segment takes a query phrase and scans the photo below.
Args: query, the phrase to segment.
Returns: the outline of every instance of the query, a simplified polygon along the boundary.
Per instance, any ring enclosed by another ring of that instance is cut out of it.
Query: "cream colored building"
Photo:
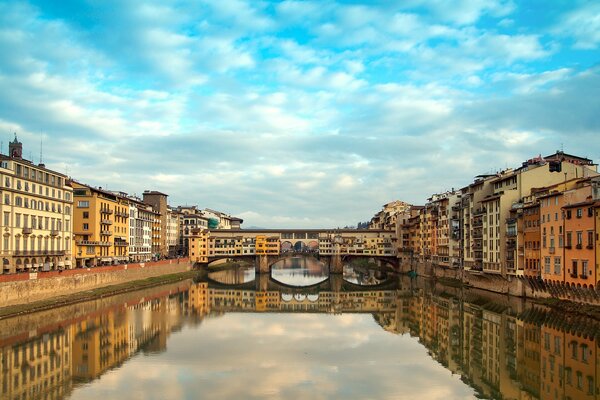
[[[169,256],[181,255],[181,250],[179,246],[179,241],[181,218],[180,213],[176,210],[169,207],[167,210],[166,229],[166,243],[168,250]]]
[[[128,197],[129,201],[129,260],[136,262],[146,262],[152,260],[152,230],[155,217],[157,213],[153,211],[152,206],[144,203],[138,198]]]
[[[31,272],[69,268],[73,266],[71,255],[72,225],[72,190],[65,175],[48,169],[41,163],[37,165],[22,158],[22,145],[15,136],[14,141],[9,143],[9,155],[0,155],[0,211],[2,238],[0,242],[2,273]]]
[[[505,258],[507,242],[515,239],[507,236],[507,221],[510,221],[510,210],[530,195],[533,188],[541,188],[561,183],[572,179],[589,177],[598,175],[595,165],[583,163],[583,159],[559,153],[539,160],[531,160],[516,170],[509,169],[501,172],[494,178],[489,181],[493,188],[493,193],[480,201],[483,218],[483,272],[519,275],[523,275],[525,266],[515,263],[512,269],[508,270]],[[561,172],[549,172],[549,165],[547,161],[554,157],[560,157]],[[521,244],[516,244],[518,248]]]

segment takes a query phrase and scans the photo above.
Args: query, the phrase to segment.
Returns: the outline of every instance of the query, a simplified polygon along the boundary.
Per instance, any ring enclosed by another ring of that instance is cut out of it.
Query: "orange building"
[[[563,192],[554,191],[539,198],[540,228],[541,239],[540,256],[540,268],[541,276],[544,281],[560,282],[564,282],[563,253],[563,217],[562,208],[564,204]]]
[[[533,203],[523,207],[523,233],[524,255],[524,275],[530,277],[535,278],[540,277],[540,246],[541,242],[540,225],[540,203]]]
[[[572,286],[588,288],[589,287],[593,288],[597,280],[597,272],[595,266],[596,257],[595,252],[595,222],[594,203],[591,199],[586,201],[570,204],[563,207],[565,215],[565,240],[566,244],[565,253],[565,265],[567,269],[567,274],[564,281]],[[580,189],[589,191],[589,187]]]

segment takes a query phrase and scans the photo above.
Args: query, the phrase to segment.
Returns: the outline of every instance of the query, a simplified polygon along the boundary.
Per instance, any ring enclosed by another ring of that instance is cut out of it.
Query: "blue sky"
[[[222,210],[245,218],[245,226],[288,227],[336,227],[368,219],[382,204],[395,199],[421,204],[430,194],[464,186],[477,174],[519,165],[523,160],[559,150],[600,160],[600,3],[592,1],[543,1],[433,0],[349,2],[224,0],[218,1],[74,1],[0,1],[0,130],[5,149],[14,131],[24,143],[24,154],[38,162],[40,135],[44,142],[44,163],[89,184],[140,194],[147,188],[168,192],[172,205],[191,204]]]

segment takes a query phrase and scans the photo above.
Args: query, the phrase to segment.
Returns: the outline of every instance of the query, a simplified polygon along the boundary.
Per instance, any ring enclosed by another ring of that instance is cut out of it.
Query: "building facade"
[[[71,252],[72,230],[72,189],[66,176],[46,168],[42,163],[36,165],[30,161],[22,158],[22,144],[15,135],[14,141],[9,143],[9,155],[0,155],[0,218],[2,218],[0,248],[2,264],[2,273],[32,272],[53,270],[73,267]]]
[[[73,210],[74,256],[77,267],[91,267],[101,265],[109,265],[127,262],[129,258],[129,244],[130,236],[128,219],[130,215],[129,198],[111,192],[72,181],[74,204]]]

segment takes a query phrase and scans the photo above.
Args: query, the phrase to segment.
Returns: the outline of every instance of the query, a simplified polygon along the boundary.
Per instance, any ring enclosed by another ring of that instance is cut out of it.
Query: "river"
[[[315,258],[287,259],[275,265],[270,276],[257,276],[252,268],[203,273],[191,280],[54,309],[0,321],[0,399],[46,398],[51,399],[309,399],[598,399],[600,374],[599,323],[594,319],[571,317],[516,299],[475,290],[456,288],[378,271],[346,267],[343,276],[331,276]]]

